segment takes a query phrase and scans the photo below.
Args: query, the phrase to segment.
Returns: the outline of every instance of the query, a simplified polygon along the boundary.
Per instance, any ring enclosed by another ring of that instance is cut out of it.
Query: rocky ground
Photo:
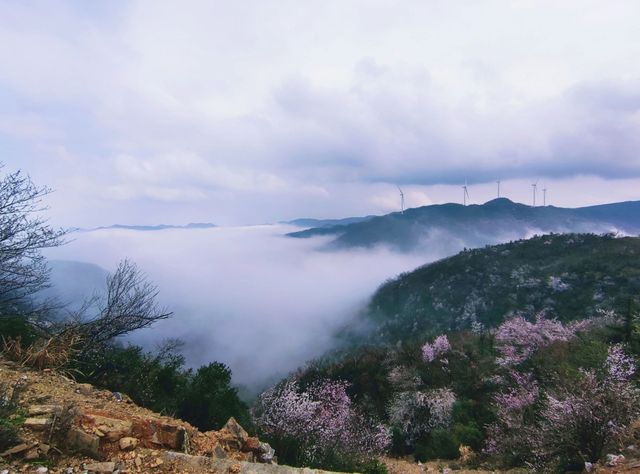
[[[186,422],[157,414],[137,406],[123,394],[98,389],[88,384],[80,384],[62,374],[50,370],[36,371],[23,368],[0,357],[0,397],[14,398],[20,408],[14,416],[19,418],[20,443],[0,454],[0,474],[24,473],[94,473],[98,474],[155,473],[304,474],[320,474],[327,471],[293,468],[277,465],[275,454],[269,445],[250,435],[232,418],[220,431],[201,432]],[[459,462],[430,462],[422,464],[406,459],[382,458],[390,474],[423,474],[453,472],[464,474],[486,474],[497,471],[467,469]],[[590,473],[640,472],[640,450],[631,444],[624,452],[624,456],[611,455],[608,464],[592,466]],[[640,434],[640,422],[636,431]],[[514,474],[524,470],[512,470]]]
[[[19,407],[16,414],[21,443],[0,454],[0,474],[28,472],[50,473],[183,473],[286,474],[316,474],[323,471],[291,468],[275,464],[274,453],[269,445],[250,435],[232,418],[220,431],[201,432],[186,422],[157,414],[135,405],[125,395],[95,388],[87,384],[80,384],[58,372],[29,370],[0,358],[0,396],[14,399]]]

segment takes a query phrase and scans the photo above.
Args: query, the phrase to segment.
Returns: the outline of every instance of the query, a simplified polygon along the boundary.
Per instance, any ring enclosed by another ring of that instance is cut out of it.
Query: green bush
[[[232,415],[245,428],[249,428],[250,420],[248,408],[239,398],[236,389],[231,386],[231,371],[223,364],[215,362],[208,365],[200,367],[194,375],[190,377],[181,400],[178,415],[183,419],[193,424],[203,430],[213,430],[220,429]]]
[[[475,451],[481,450],[484,440],[484,436],[482,432],[473,422],[469,424],[455,424],[452,429],[452,434],[457,446],[463,445],[471,447]]]
[[[250,429],[250,418],[247,406],[240,399],[236,389],[231,386],[231,371],[222,364],[215,362],[200,368],[194,373],[192,369],[184,369],[184,358],[175,352],[175,348],[163,349],[157,354],[148,353],[138,346],[130,346],[108,345],[101,350],[89,353],[81,360],[76,362],[74,367],[79,373],[78,380],[89,383],[128,395],[136,404],[164,414],[180,417],[202,430],[220,429],[232,415],[246,429]]]
[[[13,339],[20,339],[23,345],[27,346],[30,345],[38,339],[38,332],[34,326],[29,321],[27,317],[19,315],[0,315],[0,336]]]
[[[372,459],[365,462],[360,466],[359,470],[364,474],[388,474],[388,471],[385,465],[381,462],[375,459]]]
[[[8,420],[0,417],[0,452],[3,452],[8,449],[18,444],[20,440],[18,433],[17,427]]]
[[[416,461],[426,461],[430,459],[455,459],[459,456],[458,445],[453,435],[449,430],[439,429],[431,432],[425,443],[421,442],[416,445],[415,454]]]

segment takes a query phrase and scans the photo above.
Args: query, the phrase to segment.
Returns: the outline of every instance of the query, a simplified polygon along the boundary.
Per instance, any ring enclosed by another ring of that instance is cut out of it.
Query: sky
[[[0,160],[7,170],[23,169],[38,183],[55,189],[49,200],[51,222],[65,226],[207,222],[229,225],[265,223],[301,217],[336,217],[385,213],[400,208],[398,185],[404,189],[407,207],[462,200],[462,186],[467,179],[471,202],[480,203],[497,196],[496,181],[502,180],[502,194],[517,201],[531,203],[533,182],[548,190],[548,202],[561,207],[640,199],[640,3],[634,0],[485,0],[365,0],[280,1],[144,0],[120,1],[0,0]]]

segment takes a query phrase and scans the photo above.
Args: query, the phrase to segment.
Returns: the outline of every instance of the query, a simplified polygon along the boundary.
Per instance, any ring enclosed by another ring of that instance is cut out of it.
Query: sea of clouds
[[[197,366],[216,360],[225,363],[232,369],[235,382],[254,392],[335,346],[335,334],[353,318],[379,285],[387,279],[451,252],[452,248],[442,246],[412,254],[395,253],[384,248],[343,251],[328,251],[325,238],[303,239],[288,238],[283,235],[298,228],[282,225],[188,229],[153,231],[117,230],[110,229],[73,233],[71,242],[46,253],[52,261],[53,293],[72,304],[105,286],[99,268],[73,264],[67,261],[91,263],[112,273],[121,259],[128,258],[134,261],[159,288],[159,300],[175,313],[172,318],[159,322],[151,328],[133,333],[127,341],[140,344],[151,350],[166,338],[180,338],[186,343],[183,349],[188,365]]]

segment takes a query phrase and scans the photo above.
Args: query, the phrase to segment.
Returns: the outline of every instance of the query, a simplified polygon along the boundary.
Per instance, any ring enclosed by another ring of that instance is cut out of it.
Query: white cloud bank
[[[160,300],[176,313],[174,317],[135,334],[133,340],[151,348],[165,337],[177,337],[186,341],[185,354],[189,364],[197,366],[215,360],[228,364],[233,371],[235,382],[256,388],[316,357],[334,345],[333,335],[386,279],[440,255],[445,251],[435,249],[428,255],[399,255],[380,249],[375,251],[327,252],[315,250],[322,241],[285,238],[281,234],[292,229],[285,226],[257,226],[251,227],[196,230],[170,230],[151,232],[108,230],[74,234],[75,241],[49,252],[49,258],[91,262],[112,271],[120,259],[128,257],[135,261],[160,288]],[[62,281],[60,285],[72,285],[73,281]]]

